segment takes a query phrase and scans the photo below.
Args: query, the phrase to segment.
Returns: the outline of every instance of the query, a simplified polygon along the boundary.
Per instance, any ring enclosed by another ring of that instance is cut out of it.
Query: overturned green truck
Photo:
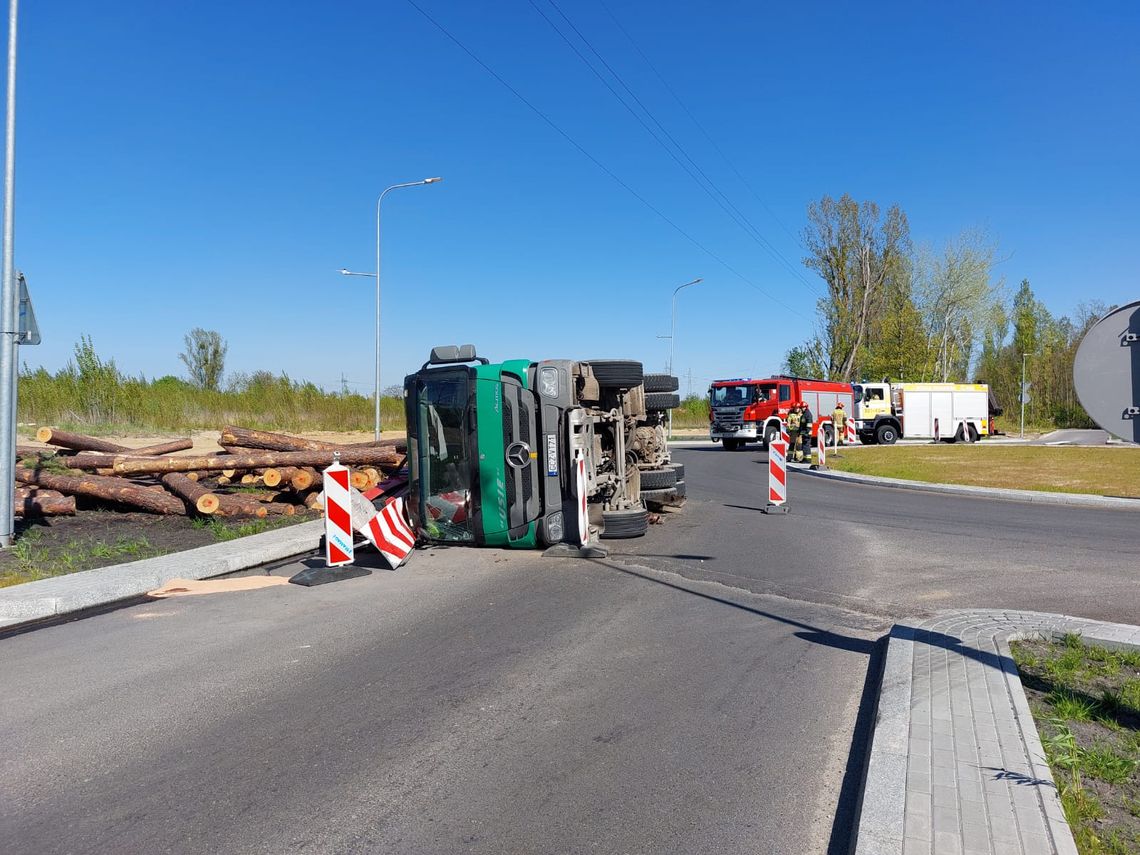
[[[537,549],[562,543],[584,546],[594,538],[630,538],[646,534],[651,510],[682,505],[685,494],[683,466],[671,463],[667,441],[668,411],[679,405],[676,377],[644,373],[642,363],[628,360],[511,360],[493,363],[477,355],[473,345],[435,347],[420,370],[404,378],[409,470],[408,516],[419,537],[429,542]]]

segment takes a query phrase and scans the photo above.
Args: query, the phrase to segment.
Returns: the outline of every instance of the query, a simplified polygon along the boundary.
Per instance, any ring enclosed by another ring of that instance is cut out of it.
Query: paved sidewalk
[[[1140,627],[1035,612],[972,610],[944,612],[930,619],[896,624],[890,635],[860,819],[856,855],[982,855],[1076,855],[1076,849],[1010,651],[1009,640],[1079,633],[1088,641],[1112,647],[1140,647]]]

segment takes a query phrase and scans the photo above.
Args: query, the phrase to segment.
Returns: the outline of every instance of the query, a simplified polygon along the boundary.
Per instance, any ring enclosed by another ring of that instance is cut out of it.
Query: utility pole
[[[690,366],[687,373],[688,386],[688,390],[687,397],[692,397],[693,393],[692,388],[693,388],[692,379],[692,370]]]

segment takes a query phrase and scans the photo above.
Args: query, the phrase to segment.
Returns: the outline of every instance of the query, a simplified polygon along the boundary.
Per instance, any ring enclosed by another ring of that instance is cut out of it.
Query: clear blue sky
[[[634,357],[664,367],[672,286],[701,275],[706,282],[681,294],[675,368],[701,391],[709,378],[772,372],[788,347],[810,335],[815,293],[714,204],[600,83],[527,0],[482,3],[415,1],[645,200],[754,284],[748,284],[693,245],[548,126],[406,2],[80,2],[22,3],[18,108],[17,264],[28,276],[45,342],[23,359],[56,370],[82,333],[129,373],[179,374],[182,335],[194,325],[219,330],[229,343],[228,370],[270,369],[336,388],[342,373],[362,391],[371,387],[373,297],[369,280],[337,276],[339,267],[372,271],[375,196],[387,184],[442,174],[443,184],[393,192],[385,202],[383,383],[397,383],[436,343],[473,342],[488,357]],[[563,12],[766,240],[811,282],[796,241],[808,202],[826,193],[903,205],[916,240],[940,243],[968,226],[986,226],[1009,258],[999,269],[1011,287],[1025,276],[1056,314],[1090,298],[1120,303],[1138,297],[1137,238],[1140,233],[1140,6],[1132,2],[1085,4],[1001,3],[781,4],[557,0]],[[609,9],[760,198],[743,185],[607,14]],[[599,307],[620,323],[608,331],[584,322]],[[567,27],[547,0],[534,0],[550,18]]]

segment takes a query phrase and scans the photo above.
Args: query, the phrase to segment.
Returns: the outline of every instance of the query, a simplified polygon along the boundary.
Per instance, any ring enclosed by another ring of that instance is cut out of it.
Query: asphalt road
[[[767,455],[757,450],[730,452],[711,444],[677,450],[674,458],[686,464],[689,499],[682,514],[671,515],[667,524],[630,548],[652,565],[691,577],[714,580],[756,592],[775,593],[807,601],[832,603],[894,619],[943,608],[986,607],[1024,608],[1127,623],[1140,621],[1140,535],[1140,512],[1100,510],[993,500],[829,481],[797,470],[789,473],[789,515],[772,517],[760,513],[766,503]]]
[[[402,569],[308,590],[294,586],[152,602],[0,639],[5,702],[0,713],[0,852],[103,852],[608,852],[846,853],[885,629],[893,617],[946,606],[1008,605],[1135,621],[1136,517],[855,486],[792,474],[788,517],[763,516],[763,455],[694,449],[678,452],[688,467],[689,504],[641,540],[623,542],[606,561],[584,561],[480,550],[422,550]]]

